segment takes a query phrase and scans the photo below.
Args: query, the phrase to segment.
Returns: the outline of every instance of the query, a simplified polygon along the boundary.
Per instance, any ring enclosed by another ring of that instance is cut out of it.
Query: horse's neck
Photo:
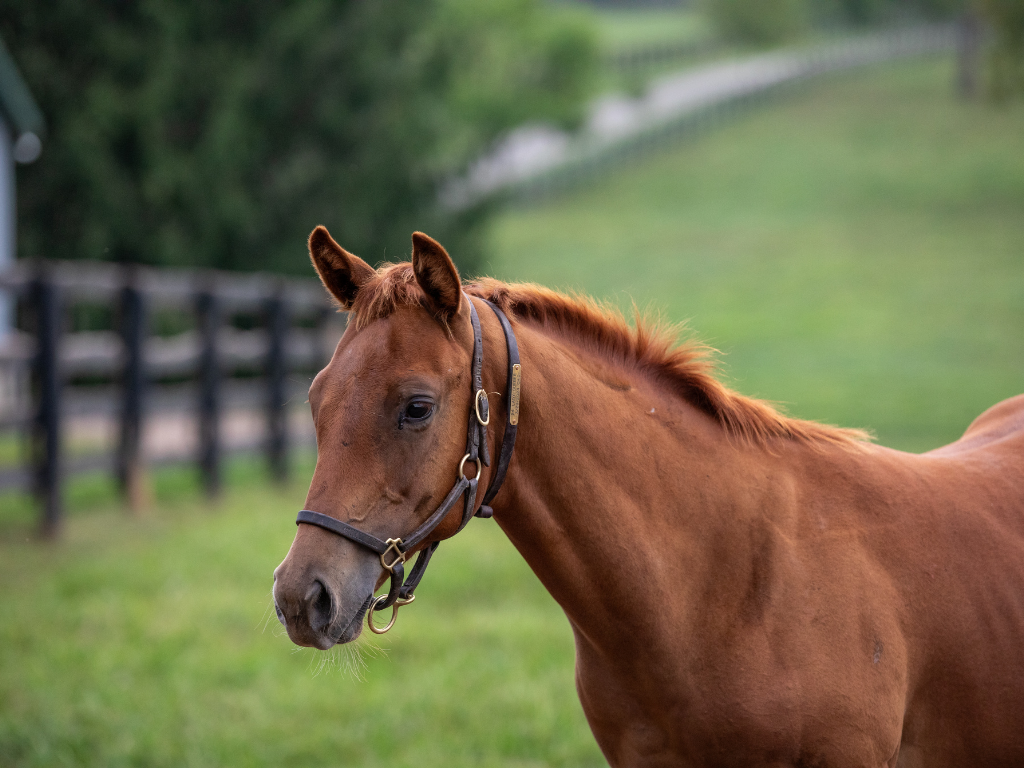
[[[495,500],[496,520],[567,614],[577,634],[598,639],[604,644],[628,641],[647,626],[655,636],[665,629],[650,622],[686,623],[685,606],[697,603],[684,593],[704,594],[731,557],[745,559],[749,535],[737,547],[727,546],[744,519],[757,515],[767,496],[787,492],[785,480],[769,469],[775,462],[767,453],[740,449],[711,417],[645,378],[528,326],[519,330],[523,362],[521,419],[515,457],[505,487]]]

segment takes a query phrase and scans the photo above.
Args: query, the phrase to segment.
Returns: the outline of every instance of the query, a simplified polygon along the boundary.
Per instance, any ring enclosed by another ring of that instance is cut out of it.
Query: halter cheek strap
[[[487,518],[493,516],[493,510],[489,505],[500,489],[510,463],[515,443],[519,416],[519,404],[521,384],[521,365],[517,341],[509,321],[505,314],[492,302],[483,299],[494,312],[501,324],[507,347],[506,422],[497,465],[489,487],[485,494],[480,508],[476,514],[481,517]]]
[[[506,384],[506,424],[496,467],[480,507],[476,509],[476,499],[482,466],[491,466],[486,429],[490,421],[489,405],[482,381],[483,345],[481,325],[473,301],[467,295],[473,331],[472,384],[473,391],[467,435],[467,450],[458,467],[459,478],[444,500],[426,520],[406,537],[383,540],[327,515],[309,510],[300,510],[295,523],[314,525],[348,539],[378,554],[383,568],[392,575],[388,594],[370,598],[367,613],[367,623],[371,630],[379,634],[387,631],[393,626],[399,606],[410,603],[415,599],[414,593],[439,542],[432,542],[421,550],[408,577],[404,579],[404,565],[408,553],[426,539],[437,527],[464,494],[465,500],[461,522],[456,533],[462,530],[473,516],[490,517],[494,513],[489,505],[502,485],[514,450],[519,414],[519,398],[521,382],[521,366],[516,338],[506,315],[492,302],[483,300],[495,313],[502,327],[506,342],[508,358],[508,376]],[[390,622],[383,628],[375,627],[372,618],[373,612],[394,606]],[[467,462],[475,462],[477,469],[475,477],[467,477],[464,470]]]

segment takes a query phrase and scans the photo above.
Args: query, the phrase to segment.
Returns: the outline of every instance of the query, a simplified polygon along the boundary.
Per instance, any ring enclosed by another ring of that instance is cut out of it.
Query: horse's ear
[[[412,236],[412,264],[417,282],[427,296],[436,315],[446,321],[458,313],[461,302],[461,282],[455,265],[443,247],[430,237],[420,232],[415,232]]]
[[[337,300],[343,309],[349,309],[354,301],[360,287],[375,275],[373,268],[360,258],[346,251],[336,243],[324,226],[317,226],[310,235],[308,245],[312,262],[322,282],[327,289]]]

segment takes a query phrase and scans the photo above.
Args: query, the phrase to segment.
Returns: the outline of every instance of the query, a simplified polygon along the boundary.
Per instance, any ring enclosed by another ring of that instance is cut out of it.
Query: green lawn
[[[594,184],[586,192],[501,216],[492,230],[495,274],[588,291],[627,306],[631,297],[683,320],[725,352],[728,373],[738,389],[787,402],[792,413],[876,429],[882,441],[915,450],[952,440],[984,407],[1024,388],[1024,108],[959,104],[949,97],[950,65],[933,63],[874,70],[814,85],[779,106],[752,112],[719,132]],[[309,465],[289,489],[273,490],[260,477],[259,464],[237,464],[223,504],[213,509],[199,499],[186,473],[158,475],[156,509],[136,520],[117,511],[109,484],[88,479],[73,486],[74,509],[62,542],[45,546],[29,540],[25,503],[0,497],[0,766],[542,766],[602,765],[574,694],[572,639],[564,617],[492,522],[480,521],[441,548],[417,597],[382,643],[388,656],[366,655],[362,682],[342,669],[319,670],[324,656],[292,648],[270,613],[271,573],[290,543]],[[325,657],[337,667],[349,657]]]
[[[882,443],[909,450],[926,450],[955,439],[980,412],[1001,399],[1024,392],[1024,108],[961,103],[951,96],[952,61],[933,61],[865,71],[803,86],[778,107],[758,107],[719,131],[589,185],[587,190],[500,217],[493,228],[491,272],[500,277],[576,289],[628,306],[631,299],[689,324],[696,334],[721,350],[727,379],[742,392],[775,400],[795,415],[873,429]]]
[[[714,36],[711,25],[707,18],[697,10],[684,7],[602,8],[590,7],[588,14],[593,20],[598,33],[598,39],[601,49],[609,54],[664,44],[697,43],[708,41]]]
[[[63,541],[41,546],[8,521],[0,548],[0,766],[579,766],[604,765],[575,698],[572,639],[565,618],[492,521],[478,521],[440,549],[413,605],[402,610],[396,628],[377,642],[387,656],[365,645],[359,679],[351,671],[354,655],[295,649],[275,619],[270,605],[271,574],[291,543],[305,491],[302,482],[274,491],[256,477],[259,468],[250,464],[230,486],[225,502],[213,509],[179,484],[148,517],[137,519],[98,509],[71,515]]]

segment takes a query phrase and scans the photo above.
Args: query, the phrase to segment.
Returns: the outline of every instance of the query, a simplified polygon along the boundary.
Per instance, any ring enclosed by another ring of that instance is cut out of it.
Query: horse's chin
[[[355,621],[347,627],[346,627],[333,643],[335,645],[343,645],[351,642],[357,639],[362,633],[362,621]]]
[[[371,594],[363,603],[360,608],[332,642],[330,647],[334,645],[341,645],[349,643],[357,639],[362,634],[364,616],[374,595]]]

